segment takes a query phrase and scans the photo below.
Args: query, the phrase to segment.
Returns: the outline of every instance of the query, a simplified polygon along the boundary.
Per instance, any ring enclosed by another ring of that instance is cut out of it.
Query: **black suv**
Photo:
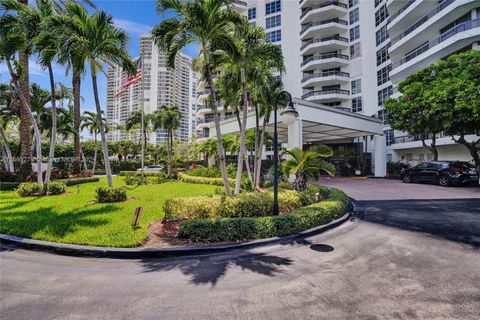
[[[468,162],[454,161],[430,161],[421,163],[414,167],[402,170],[401,174],[401,178],[404,183],[419,182],[432,182],[440,184],[442,186],[458,185],[472,183],[479,183],[479,174],[474,166]]]

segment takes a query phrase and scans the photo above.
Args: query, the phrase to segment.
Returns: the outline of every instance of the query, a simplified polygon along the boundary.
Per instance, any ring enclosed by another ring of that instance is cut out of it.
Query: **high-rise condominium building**
[[[286,73],[283,78],[284,86],[293,96],[309,101],[371,116],[383,118],[383,102],[395,93],[395,86],[408,75],[440,59],[464,50],[479,48],[480,32],[480,2],[476,0],[347,0],[341,1],[319,0],[251,0],[248,4],[247,17],[251,24],[264,27],[268,41],[280,45],[285,59]],[[386,124],[384,130],[387,148],[387,160],[422,160],[431,157],[415,138],[393,130]],[[465,148],[454,143],[446,136],[440,149],[440,158],[445,159],[460,159],[471,160]],[[371,137],[320,142],[341,145],[362,142],[368,152],[372,152],[374,147]]]
[[[108,134],[108,141],[116,141],[125,139],[138,140],[138,132],[128,133],[120,129],[133,111],[141,108],[142,102],[146,114],[152,113],[163,105],[178,107],[182,115],[180,126],[176,132],[176,137],[179,141],[188,142],[191,138],[192,130],[195,120],[192,110],[196,108],[195,101],[193,97],[194,74],[191,68],[192,58],[182,53],[177,54],[174,68],[168,68],[165,56],[155,45],[151,36],[145,35],[140,38],[140,50],[142,54],[142,80],[131,86],[119,97],[114,97],[128,77],[119,65],[112,67],[108,70],[107,93],[107,122],[112,129]],[[166,132],[158,130],[149,134],[148,141],[154,144],[166,142]]]

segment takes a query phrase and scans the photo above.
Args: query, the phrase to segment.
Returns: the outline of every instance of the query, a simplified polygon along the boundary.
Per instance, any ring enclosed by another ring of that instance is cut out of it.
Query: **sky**
[[[138,56],[139,52],[139,38],[141,34],[148,33],[154,25],[161,21],[165,18],[156,13],[154,0],[93,0],[99,10],[104,10],[113,16],[116,26],[125,29],[130,36],[129,51],[132,57]],[[93,91],[90,75],[91,74],[87,73],[83,75],[81,89],[81,95],[84,99],[81,106],[82,112],[88,110],[95,110]],[[49,83],[48,72],[36,63],[35,57],[31,57],[30,62],[30,81],[37,83],[43,88],[49,90]],[[65,67],[55,64],[54,69],[55,82],[61,82],[71,88],[71,73],[65,76]],[[102,109],[106,108],[106,76],[100,73],[98,81],[99,97]],[[0,64],[0,82],[5,83],[11,81],[5,64]],[[193,57],[197,57],[198,51],[198,47],[193,45],[184,49],[183,52]]]

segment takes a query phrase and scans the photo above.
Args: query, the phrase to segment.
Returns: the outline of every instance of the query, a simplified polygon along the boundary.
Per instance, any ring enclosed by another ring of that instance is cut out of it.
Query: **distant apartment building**
[[[125,139],[137,141],[139,137],[139,131],[127,132],[123,129],[130,114],[135,110],[141,109],[142,103],[146,114],[152,113],[162,105],[177,106],[182,114],[181,123],[175,134],[176,139],[183,142],[189,142],[192,135],[192,127],[195,120],[192,114],[192,108],[196,107],[192,98],[194,79],[194,73],[191,68],[192,58],[182,53],[177,54],[174,69],[167,67],[165,55],[157,49],[151,36],[145,35],[140,37],[140,50],[143,59],[142,66],[142,80],[131,86],[119,97],[114,97],[128,77],[119,66],[110,67],[108,71],[107,90],[107,110],[106,119],[111,129],[107,135],[108,141],[117,141]],[[166,133],[163,129],[148,134],[148,143],[157,144],[166,142]]]

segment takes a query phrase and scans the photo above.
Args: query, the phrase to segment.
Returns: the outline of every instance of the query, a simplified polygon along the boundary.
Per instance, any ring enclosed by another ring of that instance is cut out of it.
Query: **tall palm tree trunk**
[[[95,173],[96,166],[97,160],[97,153],[98,149],[97,142],[97,132],[95,132],[94,135],[94,156],[93,161],[92,170],[93,176]]]
[[[105,170],[107,178],[108,186],[111,187],[113,186],[111,170],[109,158],[108,154],[108,150],[105,130],[104,125],[102,121],[102,116],[100,103],[98,95],[97,80],[95,67],[92,66],[91,74],[92,78],[92,82],[94,94],[96,109],[97,115],[96,113],[101,139],[102,149],[105,167]]]
[[[168,177],[171,177],[172,171],[172,157],[171,153],[172,149],[172,143],[171,138],[172,134],[169,130],[167,133],[167,173]]]
[[[215,90],[213,79],[211,72],[210,65],[206,64],[205,66],[207,75],[207,79],[210,87],[211,88],[212,104],[214,115],[214,120],[217,138],[217,142],[218,154],[219,163],[226,194],[228,195],[231,194],[227,171],[226,167],[225,154],[222,139],[218,109],[218,103]]]
[[[2,127],[0,125],[0,138],[2,142],[2,155],[4,159],[4,162],[6,170],[11,173],[14,173],[15,170],[14,167],[13,159],[9,144],[4,131]]]
[[[17,92],[19,96],[24,110],[28,115],[32,124],[34,130],[36,145],[37,167],[37,182],[42,184],[42,172],[41,167],[42,163],[41,144],[41,139],[40,132],[30,107],[29,103],[24,94],[24,88],[22,88],[19,80],[15,80],[14,83]],[[9,59],[7,59],[6,63],[12,79],[19,79],[14,72],[11,63]],[[30,168],[31,173],[31,164],[29,164]]]
[[[265,137],[265,133],[266,121],[264,117],[264,119],[259,134],[260,136],[258,146],[258,152],[256,152],[256,156],[257,160],[256,165],[256,171],[255,182],[254,184],[257,189],[260,185],[261,170],[262,158],[262,154]]]
[[[31,133],[32,121],[28,111],[23,108],[20,108],[20,122],[19,126],[20,146],[20,159],[21,157],[20,174],[23,179],[27,178],[32,173],[32,164],[31,166],[32,156],[30,146],[32,138]],[[28,105],[30,103],[29,86],[29,76],[28,69],[29,65],[28,56],[25,52],[21,51],[19,54],[19,61],[24,71],[19,80],[21,89],[25,100]],[[19,0],[21,2],[27,5],[28,1]]]
[[[79,173],[80,171],[81,156],[80,135],[80,127],[81,121],[80,106],[81,98],[80,94],[81,86],[81,73],[76,67],[73,72],[72,81],[73,100],[74,126],[74,164],[73,168],[75,173]]]
[[[243,100],[242,121],[240,139],[240,145],[237,164],[237,170],[235,187],[234,194],[240,193],[243,167],[244,158],[246,151],[245,141],[246,139],[246,128],[248,112],[248,91],[247,84],[244,80],[242,83],[243,95]]]
[[[47,165],[47,169],[44,182],[46,184],[48,184],[50,180],[56,143],[57,127],[56,101],[55,94],[55,85],[53,71],[51,63],[49,63],[47,67],[48,69],[50,81],[51,99],[52,110],[51,111],[52,124],[51,133],[49,152]]]

